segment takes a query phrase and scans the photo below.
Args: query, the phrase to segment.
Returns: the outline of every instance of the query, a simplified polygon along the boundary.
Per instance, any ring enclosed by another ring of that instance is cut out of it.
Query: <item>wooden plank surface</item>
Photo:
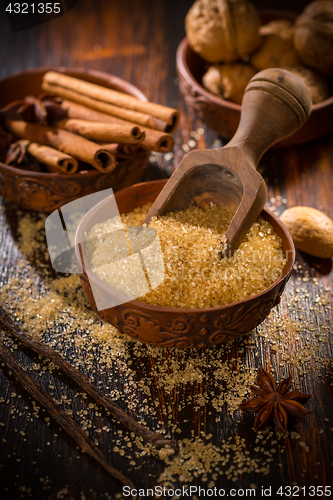
[[[80,347],[85,332],[72,330],[72,337],[63,335],[56,324],[43,332],[46,343],[54,340],[56,348],[106,393],[113,396],[121,406],[152,429],[166,429],[174,439],[182,440],[183,478],[175,474],[172,482],[174,489],[191,484],[198,487],[224,489],[257,487],[255,496],[262,497],[262,487],[271,498],[286,498],[277,494],[279,486],[299,486],[299,498],[320,498],[320,492],[311,490],[311,486],[332,486],[333,462],[333,408],[332,305],[333,276],[331,261],[323,261],[298,253],[296,267],[280,305],[256,332],[229,346],[196,351],[184,351],[146,348],[118,336],[104,348],[95,339],[84,355]],[[37,66],[70,65],[107,71],[129,80],[140,88],[151,100],[176,107],[182,112],[181,126],[176,135],[175,155],[153,155],[145,180],[169,175],[188,149],[220,146],[224,143],[188,110],[178,90],[175,66],[175,49],[184,35],[183,20],[191,2],[146,1],[133,2],[129,0],[92,2],[81,0],[77,7],[62,17],[33,29],[13,34],[6,19],[2,17],[0,67],[0,77]],[[35,408],[32,401],[5,367],[0,374],[0,483],[1,499],[96,499],[123,498],[121,485],[79,450],[73,441],[42,411]],[[113,464],[141,488],[155,487],[166,465],[149,447],[150,454],[114,419],[90,400],[82,398],[81,391],[63,375],[19,344],[14,350],[15,356],[66,409],[71,410],[77,423],[88,422],[88,432]],[[269,193],[268,205],[279,215],[286,207],[303,204],[320,209],[333,218],[333,136],[300,147],[265,153],[260,168],[267,182]],[[269,367],[277,381],[291,373],[294,386],[313,395],[306,407],[312,412],[305,422],[290,425],[288,436],[277,442],[272,427],[258,439],[253,432],[253,417],[236,410],[236,404],[249,396],[248,386],[260,366]],[[0,215],[0,287],[18,275],[22,289],[28,289],[27,275],[42,288],[45,271],[38,260],[24,253],[18,239],[17,226],[25,216],[3,200]],[[190,142],[193,130],[196,134],[196,145]],[[13,347],[9,333],[4,331],[8,343]]]

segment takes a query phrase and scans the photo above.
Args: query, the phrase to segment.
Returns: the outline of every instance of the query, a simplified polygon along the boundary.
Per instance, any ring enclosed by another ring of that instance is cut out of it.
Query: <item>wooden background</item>
[[[175,67],[176,47],[184,35],[184,18],[192,1],[93,1],[81,0],[78,6],[61,18],[35,28],[12,34],[8,21],[2,11],[0,19],[0,77],[38,66],[78,66],[111,72],[130,81],[141,89],[151,100],[180,108],[182,116],[174,158],[167,159],[159,156],[149,166],[145,179],[168,176],[183,156],[182,145],[188,141],[188,132],[203,126],[186,107],[178,90]],[[121,490],[121,486],[91,460],[81,453],[71,439],[52,422],[48,425],[44,419],[31,419],[32,408],[30,399],[5,368],[0,374],[0,395],[3,399],[0,408],[0,489],[1,499],[17,499],[22,498],[45,499],[65,498],[76,500],[114,498]],[[307,406],[312,412],[310,418],[302,424],[290,428],[302,434],[302,439],[309,447],[307,454],[288,437],[284,455],[272,463],[268,476],[240,475],[237,484],[219,477],[218,487],[248,487],[252,483],[265,488],[272,486],[274,492],[281,485],[332,485],[333,465],[333,403],[332,372],[327,368],[320,370],[316,364],[310,362],[305,373],[299,375],[301,389],[311,391],[313,396]],[[321,209],[333,218],[333,136],[297,148],[265,153],[261,165],[269,190],[269,206],[275,206],[278,214],[287,206],[306,205]],[[189,404],[181,415],[175,416],[179,427],[185,430],[181,437],[204,430],[213,433],[213,443],[237,430],[241,436],[252,435],[253,417],[238,415],[237,423],[224,409],[220,424],[212,420],[204,407],[197,411]],[[13,217],[13,209],[3,201],[6,211],[0,223],[0,285],[14,275],[18,261],[15,236],[5,230],[6,219]],[[293,275],[286,296],[289,297],[297,276],[304,277],[306,272],[319,279],[319,288],[332,300],[333,277],[331,262],[317,260],[298,253],[297,260],[300,267]],[[111,446],[110,460],[140,487],[152,486],[163,468],[162,462],[152,458],[145,460],[141,470],[132,470],[125,457],[113,454]],[[298,305],[299,319],[310,318],[317,321],[313,309],[319,289],[311,280],[301,283],[308,296],[303,292]],[[255,362],[257,367],[268,364],[282,374],[272,344],[262,338]],[[328,332],[324,350],[327,357],[332,357],[332,313],[329,303],[323,309]],[[58,392],[73,397],[75,388],[65,377],[49,375]],[[219,138],[205,127],[205,134],[198,147],[212,147]],[[290,2],[256,2],[258,6],[290,8]],[[29,351],[21,350],[16,355],[24,364],[36,359]],[[194,385],[186,388],[186,397],[202,392],[202,387]],[[293,10],[300,10],[307,2],[293,2]],[[108,422],[115,433],[121,426],[112,420]],[[114,382],[119,388],[123,382],[120,374]],[[93,425],[99,425],[99,420],[92,410]],[[155,423],[145,417],[147,424],[153,427]],[[300,494],[300,498],[312,498],[307,494]],[[284,498],[273,493],[270,498]],[[316,335],[312,330],[303,335]],[[24,437],[20,434],[19,429],[24,429]],[[111,439],[112,431],[104,439]]]

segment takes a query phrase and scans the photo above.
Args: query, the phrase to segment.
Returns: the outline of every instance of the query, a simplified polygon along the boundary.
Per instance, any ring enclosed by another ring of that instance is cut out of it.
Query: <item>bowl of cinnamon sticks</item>
[[[40,68],[13,75],[0,81],[0,195],[26,209],[50,213],[64,204],[97,191],[110,188],[116,191],[140,181],[151,150],[164,153],[172,150],[174,142],[172,135],[178,126],[179,114],[177,110],[150,102],[138,88],[121,78],[99,71],[60,67],[56,68]]]

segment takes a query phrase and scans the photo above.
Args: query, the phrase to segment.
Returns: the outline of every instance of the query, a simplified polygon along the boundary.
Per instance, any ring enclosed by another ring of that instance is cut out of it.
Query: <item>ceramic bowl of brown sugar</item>
[[[10,201],[16,203],[25,209],[49,213],[55,210],[61,206],[74,200],[101,190],[111,188],[116,191],[140,181],[148,160],[149,152],[139,147],[138,151],[126,158],[117,158],[117,163],[112,171],[105,173],[93,168],[83,169],[73,174],[65,174],[40,171],[34,171],[0,163],[0,195]],[[41,94],[41,87],[44,74],[50,70],[65,74],[82,80],[126,93],[143,101],[147,101],[146,97],[138,88],[126,81],[116,76],[99,71],[65,67],[38,68],[6,77],[0,81],[0,109],[14,101],[22,99],[26,96],[37,96]]]
[[[248,333],[265,320],[272,308],[279,303],[281,295],[290,276],[295,258],[295,248],[287,229],[269,209],[265,208],[260,215],[270,223],[277,235],[281,238],[285,264],[278,278],[268,287],[262,291],[246,299],[221,306],[196,309],[192,308],[164,307],[150,304],[135,300],[102,310],[98,310],[94,297],[97,289],[99,295],[107,294],[111,291],[109,285],[89,269],[83,266],[79,275],[84,292],[91,306],[102,319],[114,326],[121,332],[136,340],[149,344],[167,347],[186,348],[206,347],[223,343],[235,339]],[[155,200],[165,184],[166,179],[133,185],[114,194],[120,214],[125,214]],[[76,234],[76,241],[84,241],[85,236],[100,219],[100,214],[105,212],[105,199],[87,213],[80,222]],[[79,262],[86,261],[86,256],[81,253],[85,251],[76,246],[76,256]]]

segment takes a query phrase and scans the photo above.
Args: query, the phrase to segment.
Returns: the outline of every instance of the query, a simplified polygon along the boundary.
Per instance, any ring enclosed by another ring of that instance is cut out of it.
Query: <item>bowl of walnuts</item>
[[[216,222],[218,213],[197,207],[193,209],[203,224],[200,231],[200,223],[187,225],[185,241],[190,242],[194,233],[187,229],[191,226],[195,232],[195,244],[191,243],[187,248],[194,252],[191,259],[187,260],[185,246],[173,243],[185,237],[174,214],[169,214],[170,230],[165,225],[163,230],[166,246],[162,243],[166,275],[160,287],[155,289],[149,299],[142,297],[130,301],[122,300],[122,288],[116,290],[113,279],[108,280],[106,264],[110,255],[110,245],[105,243],[112,233],[110,222],[109,199],[106,198],[91,209],[81,220],[76,231],[75,242],[76,258],[80,269],[79,276],[86,298],[99,317],[133,339],[148,344],[181,349],[188,348],[202,348],[231,341],[248,333],[263,321],[278,303],[293,269],[295,254],[294,244],[286,228],[269,209],[264,208],[261,214],[263,227],[270,227],[264,241],[260,235],[254,237],[253,242],[258,241],[260,256],[267,255],[265,248],[270,238],[274,238],[274,249],[268,260],[263,259],[265,274],[269,281],[265,284],[257,274],[257,265],[253,264],[254,280],[250,277],[245,282],[262,283],[261,290],[254,288],[250,294],[244,288],[240,260],[237,275],[224,278],[220,266],[231,266],[231,259],[219,259],[217,264],[204,260],[208,247],[207,213],[212,213]],[[162,179],[133,185],[115,193],[115,199],[125,225],[140,225],[150,204],[157,198],[168,180]],[[220,268],[219,276],[222,280],[217,291],[214,287],[215,280],[208,279],[209,269],[215,269],[216,264]],[[103,268],[99,267],[97,253],[99,244],[101,250],[106,249],[107,257],[103,261]],[[249,245],[249,260],[243,260],[247,274],[253,262],[254,250]],[[275,258],[277,240],[281,245],[280,249],[282,260]],[[276,275],[268,270],[274,261],[273,267],[279,266]],[[115,296],[120,296],[121,300],[114,305],[113,301]],[[118,260],[125,269],[125,260]],[[205,235],[201,240],[199,235],[201,230]],[[175,222],[177,231],[172,228]],[[200,259],[192,258],[195,254]]]
[[[242,97],[249,80],[258,72],[266,68],[277,67],[285,68],[301,77],[310,90],[313,103],[311,116],[304,126],[292,135],[276,144],[274,147],[286,147],[302,144],[333,132],[333,2],[326,0],[318,0],[308,5],[301,14],[275,10],[258,11],[254,5],[247,0],[196,0],[190,9],[185,20],[186,36],[179,45],[177,52],[177,67],[180,89],[187,103],[206,124],[227,140],[235,134],[240,118]]]

